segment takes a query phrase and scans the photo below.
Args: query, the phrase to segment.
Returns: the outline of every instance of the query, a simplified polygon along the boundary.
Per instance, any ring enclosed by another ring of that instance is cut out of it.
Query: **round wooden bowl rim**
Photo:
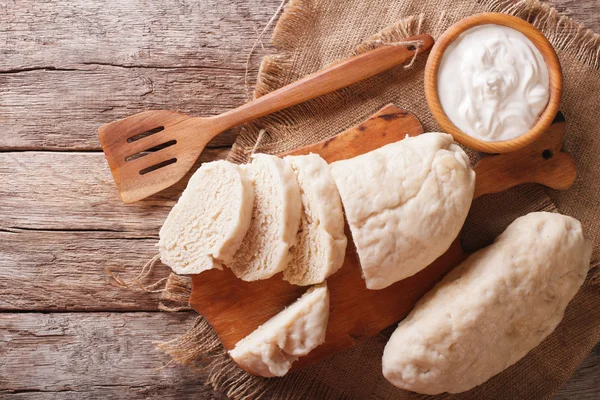
[[[431,51],[427,61],[424,78],[426,99],[434,117],[444,131],[452,135],[459,143],[476,150],[489,153],[504,153],[517,150],[537,140],[549,127],[553,121],[559,109],[562,92],[563,77],[558,57],[552,46],[543,34],[532,25],[520,18],[500,13],[483,13],[468,17],[454,24],[439,37]],[[549,74],[549,88],[550,92],[548,104],[533,127],[525,133],[515,138],[504,141],[483,141],[465,133],[452,123],[442,108],[437,91],[437,74],[443,54],[449,45],[461,34],[467,30],[477,26],[491,24],[506,26],[518,30],[531,40],[541,53],[548,68]]]

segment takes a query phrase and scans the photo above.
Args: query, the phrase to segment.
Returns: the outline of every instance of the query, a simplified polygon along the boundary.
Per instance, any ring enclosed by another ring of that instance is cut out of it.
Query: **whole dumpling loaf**
[[[408,137],[403,140],[348,160],[331,163],[332,174],[339,191],[368,289],[381,289],[415,274],[430,264],[445,252],[458,235],[470,208],[475,185],[475,174],[467,156],[450,135],[442,133],[428,133],[413,137]]]
[[[451,272],[417,304],[409,316],[399,324],[385,348],[383,356],[383,374],[391,383],[400,388],[426,394],[453,393],[466,391],[482,383],[518,361],[550,334],[560,322],[568,304],[583,283],[589,268],[592,249],[591,242],[585,238],[579,221],[567,216],[549,213],[531,213],[514,221],[490,246],[473,254]]]
[[[222,269],[222,264],[229,263],[240,246],[250,225],[254,198],[254,190],[251,182],[239,166],[226,161],[217,161],[203,164],[199,170],[194,173],[182,195],[169,214],[159,233],[160,239],[158,245],[162,262],[171,267],[173,271],[179,274],[197,274],[214,268]]]

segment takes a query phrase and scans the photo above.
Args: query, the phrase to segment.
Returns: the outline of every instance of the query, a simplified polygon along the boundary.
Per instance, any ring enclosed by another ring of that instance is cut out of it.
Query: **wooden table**
[[[106,265],[129,279],[156,251],[157,231],[182,187],[137,204],[125,205],[120,201],[96,136],[98,125],[146,109],[175,109],[200,116],[219,113],[245,102],[244,75],[247,56],[256,37],[277,8],[280,0],[201,0],[197,1],[97,0],[40,1],[36,0],[0,0],[0,398],[31,399],[132,398],[221,398],[183,366],[161,368],[169,359],[154,350],[154,342],[168,340],[186,331],[195,318],[194,313],[160,313],[157,309],[158,296],[114,288],[104,270]],[[598,346],[556,398],[597,398],[600,388],[600,350]],[[552,0],[555,5],[570,8],[574,16],[600,32],[600,2],[596,0]],[[202,155],[204,161],[225,157],[236,135],[234,130],[218,137]],[[263,49],[251,59],[249,76],[253,80]],[[152,278],[166,275],[167,269],[160,269]]]

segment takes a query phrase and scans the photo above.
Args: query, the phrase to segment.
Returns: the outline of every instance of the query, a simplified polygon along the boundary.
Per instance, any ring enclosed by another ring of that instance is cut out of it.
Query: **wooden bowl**
[[[434,117],[444,131],[452,135],[459,143],[476,150],[489,153],[506,153],[520,149],[540,138],[549,127],[558,111],[562,94],[563,79],[559,60],[551,44],[534,26],[519,18],[499,13],[483,13],[466,18],[453,25],[441,35],[432,49],[427,61],[424,78],[426,99]],[[487,24],[503,25],[519,31],[532,41],[540,52],[547,65],[549,73],[549,102],[535,124],[529,131],[513,139],[502,141],[487,141],[481,140],[467,134],[454,125],[444,111],[440,102],[437,89],[437,78],[438,70],[443,54],[448,47],[457,37],[470,28]]]

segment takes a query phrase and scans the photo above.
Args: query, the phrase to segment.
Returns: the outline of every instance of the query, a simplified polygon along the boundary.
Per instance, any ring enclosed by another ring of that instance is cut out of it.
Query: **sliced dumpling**
[[[288,372],[292,365],[299,357],[307,355],[313,349],[324,342],[329,314],[329,293],[325,282],[311,288],[293,304],[276,315],[245,338],[239,341],[229,353],[236,363],[249,372],[265,377],[283,376]]]
[[[488,247],[474,253],[452,271],[419,301],[411,313],[398,326],[385,347],[382,363],[384,377],[396,387],[424,394],[455,393],[469,390],[514,364],[540,343],[555,329],[563,317],[566,307],[584,282],[590,263],[592,244],[584,235],[580,222],[570,217],[558,214],[538,212],[518,218]]]
[[[253,163],[241,166],[254,185],[255,198],[250,226],[244,239],[232,262],[227,264],[237,277],[246,281],[252,281],[269,278],[279,272],[283,271],[291,258],[290,248],[296,244],[296,238],[302,209],[300,193],[292,168],[282,159],[273,155],[259,154],[253,157]]]
[[[225,161],[217,161],[203,164],[198,171],[194,173],[180,198],[169,214],[159,233],[160,239],[158,245],[162,262],[171,267],[173,271],[179,274],[197,274],[214,268],[221,269],[223,264],[230,262],[238,249],[250,225],[254,196],[254,190],[251,182],[238,165]]]
[[[360,261],[367,288],[372,289],[381,289],[415,274],[426,267],[445,252],[458,235],[470,208],[475,185],[475,174],[465,153],[454,141],[451,135],[441,133],[427,133],[414,137],[410,137],[348,160],[331,163],[332,174],[339,191]]]
[[[295,173],[300,190],[303,210],[297,238],[297,244],[292,249],[292,258],[283,274],[284,279],[295,285],[312,285],[322,282],[339,269],[343,264],[347,242],[344,232],[344,219],[339,194],[328,165],[318,154],[286,157],[284,160],[290,164]]]

